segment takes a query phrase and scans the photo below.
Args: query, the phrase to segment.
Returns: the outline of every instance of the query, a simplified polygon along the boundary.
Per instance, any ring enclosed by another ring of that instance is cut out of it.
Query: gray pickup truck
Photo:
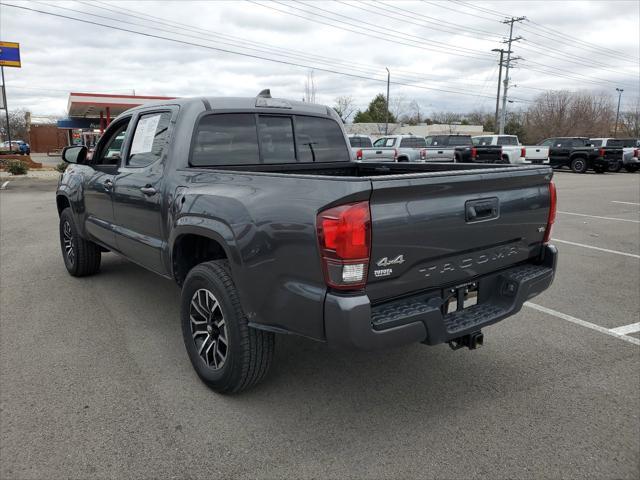
[[[409,135],[391,135],[377,139],[373,144],[373,148],[362,148],[356,152],[356,160],[366,162],[407,162],[424,161],[424,149],[426,145],[424,137]]]
[[[337,113],[324,106],[272,98],[267,91],[254,98],[198,98],[173,100],[136,107],[115,118],[102,136],[90,161],[85,146],[66,147],[62,157],[70,164],[60,178],[56,194],[62,257],[69,274],[80,277],[99,272],[102,254],[114,252],[181,285],[180,321],[187,353],[199,377],[216,392],[238,392],[262,380],[273,360],[275,333],[300,335],[337,347],[372,350],[421,342],[430,346],[447,342],[453,348],[477,348],[483,341],[481,329],[518,312],[525,301],[547,289],[555,275],[557,251],[549,242],[555,215],[556,196],[550,167],[468,164],[359,163],[352,160],[346,135]]]

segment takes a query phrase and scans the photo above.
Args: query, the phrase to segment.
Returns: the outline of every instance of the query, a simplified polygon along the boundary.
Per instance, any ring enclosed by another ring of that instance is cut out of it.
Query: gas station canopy
[[[105,117],[108,108],[111,119],[128,109],[146,103],[161,100],[169,100],[175,97],[153,96],[119,95],[71,92],[69,95],[67,111],[69,117],[92,118],[100,118],[102,112]]]

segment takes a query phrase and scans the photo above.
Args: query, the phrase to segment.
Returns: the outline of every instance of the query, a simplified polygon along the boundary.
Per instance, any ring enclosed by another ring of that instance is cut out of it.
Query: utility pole
[[[494,130],[498,129],[499,102],[500,96],[502,78],[503,56],[506,50],[502,49],[492,49],[493,52],[500,52],[499,69],[498,87],[497,90],[496,103],[494,121]]]
[[[616,91],[617,91],[619,96],[618,100],[616,116],[614,131],[614,137],[618,136],[617,135],[618,124],[620,107],[621,99],[622,92],[625,90],[617,88],[616,87]]]
[[[9,114],[6,96],[6,87],[4,73],[4,67],[0,66],[2,82],[3,108],[4,106],[6,117],[6,122],[7,136],[9,144],[9,150],[11,153],[12,149]]]
[[[519,59],[511,56],[512,50],[511,52],[512,43],[522,39],[522,37],[513,38],[513,27],[514,23],[523,21],[527,18],[523,16],[521,17],[511,17],[501,23],[510,24],[510,28],[509,39],[504,43],[508,43],[506,66],[503,96],[501,117],[499,133],[504,135],[504,128],[506,121],[506,107],[508,90],[509,72],[511,65],[511,61]]]
[[[388,133],[389,109],[389,103],[390,81],[390,73],[389,68],[385,67],[387,71],[388,74],[387,79],[387,85],[386,106],[386,110],[385,117],[386,115],[385,128],[385,137]]]

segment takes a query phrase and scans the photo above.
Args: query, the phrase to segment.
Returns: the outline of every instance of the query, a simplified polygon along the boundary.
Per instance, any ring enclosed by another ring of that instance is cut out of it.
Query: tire
[[[200,379],[214,391],[227,394],[240,392],[257,384],[265,377],[272,362],[276,335],[272,333],[250,328],[241,304],[226,260],[217,260],[199,264],[189,272],[183,285],[181,299],[181,322],[184,342],[191,362]]]
[[[587,170],[587,162],[585,158],[583,157],[577,157],[572,160],[570,165],[572,170],[576,173],[585,173]]]
[[[61,249],[65,266],[68,272],[73,276],[79,277],[91,275],[96,273],[100,270],[101,256],[100,247],[94,243],[80,237],[75,224],[72,213],[71,208],[67,207],[62,212],[60,216],[59,230]]]
[[[623,162],[619,161],[614,163],[609,163],[608,170],[608,171],[612,173],[616,173],[620,171],[622,167],[622,163]]]
[[[637,172],[640,167],[636,165],[628,165],[624,167],[626,171],[630,173],[634,173]]]

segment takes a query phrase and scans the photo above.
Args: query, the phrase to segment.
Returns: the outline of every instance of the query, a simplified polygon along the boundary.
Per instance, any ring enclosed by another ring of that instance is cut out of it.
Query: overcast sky
[[[524,38],[512,45],[513,54],[522,58],[511,72],[513,108],[522,108],[545,89],[592,90],[599,94],[616,96],[615,87],[623,88],[623,109],[639,101],[640,2],[635,1],[390,1],[263,1],[172,2],[168,1],[37,1],[0,0],[0,40],[21,42],[22,68],[5,68],[9,108],[26,108],[35,114],[65,114],[69,91],[174,96],[255,96],[262,88],[271,88],[273,96],[302,99],[309,70],[314,69],[317,102],[332,105],[337,96],[352,96],[362,109],[372,97],[385,90],[386,68],[390,68],[392,83],[390,96],[418,102],[423,113],[446,110],[459,112],[494,109],[498,72],[498,55],[490,50],[505,47],[500,41],[508,35],[508,26],[500,22],[506,16],[526,16],[528,20],[514,25],[514,35]],[[180,43],[16,8],[9,4],[187,42]],[[222,49],[287,62],[279,63],[215,50]]]

